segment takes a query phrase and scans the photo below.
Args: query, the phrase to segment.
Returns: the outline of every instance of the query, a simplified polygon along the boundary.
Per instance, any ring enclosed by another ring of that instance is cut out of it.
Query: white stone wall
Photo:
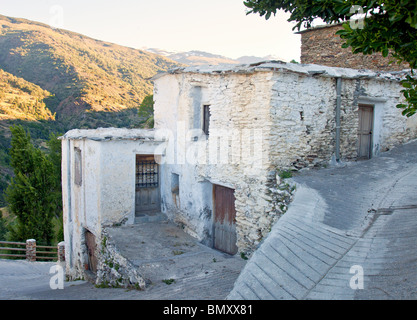
[[[254,75],[219,76],[199,74],[185,74],[163,77],[155,81],[155,119],[156,129],[168,129],[167,133],[171,138],[166,153],[168,160],[163,170],[162,201],[164,210],[171,219],[184,226],[185,230],[200,239],[203,243],[210,244],[212,235],[213,183],[235,189],[236,223],[239,249],[244,250],[255,247],[269,231],[270,224],[277,219],[277,212],[271,205],[272,198],[269,194],[270,164],[268,157],[269,140],[268,136],[272,124],[269,109],[271,96],[272,74],[267,72],[261,72]],[[200,125],[198,109],[205,104],[210,105],[211,114],[210,121],[210,133],[207,141],[201,134],[197,140],[192,138],[199,133],[191,130]],[[178,174],[180,183],[178,195],[172,193],[171,186],[172,173]],[[195,153],[196,157],[189,156]]]
[[[190,233],[208,244],[211,240],[212,214],[212,184],[218,184],[235,189],[237,240],[239,251],[251,253],[268,233],[271,226],[285,211],[291,196],[292,187],[276,175],[281,171],[329,165],[335,157],[336,111],[336,77],[342,77],[340,157],[343,162],[357,158],[358,103],[370,103],[375,104],[374,155],[416,137],[416,121],[404,118],[395,105],[401,102],[401,87],[396,77],[342,69],[313,66],[273,64],[267,68],[226,70],[187,69],[155,79],[155,125],[157,129],[165,130],[170,139],[166,153],[169,164],[165,165],[163,170],[162,202],[164,210],[172,220],[179,222]],[[207,141],[189,130],[202,125],[198,112],[205,103],[211,106],[210,136]],[[172,193],[172,172],[179,176],[179,194]],[[187,157],[194,152],[198,154],[198,161],[188,161],[193,157]]]
[[[407,118],[401,114],[402,109],[397,109],[396,105],[400,103],[404,103],[404,97],[400,90],[405,89],[396,81],[388,81],[376,79],[371,79],[365,80],[345,80],[344,93],[347,101],[346,105],[350,104],[352,109],[351,116],[353,117],[352,122],[356,121],[357,115],[357,103],[374,105],[373,153],[376,156],[381,152],[389,150],[396,145],[404,143],[417,136],[417,120],[413,117]],[[354,159],[356,150],[352,150],[353,157]],[[354,138],[355,132],[351,133],[352,139]]]
[[[336,79],[332,77],[324,77],[293,73],[275,73],[274,80],[271,115],[275,124],[272,128],[270,140],[271,146],[270,160],[276,167],[284,169],[301,169],[301,168],[327,165],[335,155],[336,133]],[[402,88],[398,81],[388,81],[384,79],[356,79],[342,78],[341,105],[340,161],[348,161],[357,159],[358,141],[358,104],[374,104],[373,156],[416,137],[416,119],[406,119],[395,106],[403,101]]]
[[[270,141],[271,151],[269,155],[271,163],[282,170],[298,169],[325,161],[329,161],[334,150],[335,107],[336,103],[335,80],[330,78],[308,76],[303,74],[282,72],[274,74],[273,83],[274,81],[270,112],[274,123],[271,129]]]

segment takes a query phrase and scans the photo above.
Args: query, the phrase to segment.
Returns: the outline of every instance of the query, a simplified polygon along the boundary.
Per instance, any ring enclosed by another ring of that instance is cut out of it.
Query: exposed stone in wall
[[[335,79],[331,78],[314,77],[289,73],[276,73],[274,79],[273,93],[271,101],[271,116],[276,125],[271,128],[270,139],[270,160],[274,167],[284,170],[298,170],[302,168],[320,166],[328,163],[334,153],[335,111],[336,94],[335,89]]]
[[[287,211],[288,207],[292,200],[293,194],[295,190],[295,186],[291,181],[280,176],[282,172],[281,170],[269,172],[267,181],[264,188],[257,188],[249,183],[246,188],[238,189],[235,203],[237,212],[238,238],[237,243],[241,253],[248,257],[256,250],[262,241],[266,238],[275,222]],[[258,209],[260,204],[263,204],[263,212]]]
[[[26,240],[26,260],[30,262],[32,262],[36,261],[36,240],[34,239],[30,239]]]
[[[102,236],[101,246],[97,246],[102,250],[98,253],[99,260],[96,281],[96,286],[105,287],[124,288],[145,289],[147,284],[146,280],[137,272],[137,268],[125,257],[122,256],[117,249],[108,233],[104,229]]]
[[[344,42],[339,36],[335,34],[338,30],[342,29],[342,25],[333,25],[335,26],[317,27],[301,32],[301,63],[310,64],[316,64],[334,67],[390,71],[401,70],[409,68],[408,64],[402,64],[398,65],[396,62],[389,64],[393,57],[383,57],[381,53],[375,53],[371,55],[353,54],[350,48],[343,48],[341,47]]]
[[[188,69],[160,77],[155,84],[155,131],[144,132],[142,140],[128,130],[119,131],[115,129],[90,131],[74,131],[63,140],[64,233],[68,245],[65,250],[68,276],[73,279],[83,276],[88,265],[88,255],[85,242],[85,231],[89,231],[97,237],[99,263],[96,284],[107,286],[144,288],[147,282],[135,269],[129,260],[120,256],[104,229],[117,223],[133,223],[135,212],[135,154],[158,154],[166,158],[173,152],[176,158],[160,165],[162,212],[203,243],[210,245],[213,239],[213,184],[234,189],[235,199],[237,242],[239,252],[249,256],[268,234],[271,227],[285,212],[294,191],[288,180],[282,180],[281,172],[329,165],[335,153],[335,138],[336,78],[342,78],[340,154],[342,161],[357,159],[358,142],[358,105],[362,103],[375,105],[374,152],[383,151],[417,136],[417,118],[407,119],[394,106],[403,101],[399,82],[405,73],[386,73],[308,65],[269,62],[262,64],[215,69]],[[188,130],[201,126],[201,106],[209,104],[211,113],[208,141]],[[74,148],[81,150],[83,156],[82,185],[73,184]],[[187,157],[190,150],[198,153],[193,162]],[[167,139],[161,135],[159,129],[168,131]]]

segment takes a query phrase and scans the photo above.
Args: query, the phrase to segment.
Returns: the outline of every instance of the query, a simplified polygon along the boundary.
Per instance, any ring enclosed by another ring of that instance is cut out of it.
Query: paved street
[[[50,269],[56,264],[39,262],[31,263],[24,261],[0,260],[0,299],[14,299],[97,300],[101,299],[112,300],[221,300],[225,299],[232,289],[235,281],[246,262],[238,256],[231,256],[205,246],[173,224],[166,221],[155,223],[144,223],[108,229],[108,242],[113,241],[117,244],[118,252],[129,260],[146,279],[152,282],[145,291],[131,290],[116,288],[97,288],[90,283],[83,281],[64,282],[64,289],[51,289],[50,280],[54,280],[52,288],[56,282],[57,272]],[[175,282],[169,283],[172,278]]]
[[[417,299],[417,143],[414,142],[394,149],[372,160],[353,163],[326,169],[306,171],[293,178],[298,187],[295,198],[289,209],[274,227],[269,236],[247,264],[237,281],[228,299]]]

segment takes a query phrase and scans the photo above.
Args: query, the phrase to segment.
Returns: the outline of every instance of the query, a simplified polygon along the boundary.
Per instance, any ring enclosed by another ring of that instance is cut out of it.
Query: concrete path
[[[228,299],[407,299],[417,299],[417,141],[392,150],[372,160],[354,163],[327,169],[306,171],[294,178],[297,188],[294,200],[285,214],[276,224],[269,235],[249,261],[239,277]]]

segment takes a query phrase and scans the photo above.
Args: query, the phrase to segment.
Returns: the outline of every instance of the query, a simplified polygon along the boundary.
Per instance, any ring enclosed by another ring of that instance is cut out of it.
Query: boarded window
[[[83,185],[82,184],[82,161],[81,150],[78,148],[74,148],[75,167],[74,170],[74,183],[79,186]]]
[[[203,105],[203,126],[202,131],[203,129],[204,134],[209,135],[209,131],[210,117],[210,105]]]

